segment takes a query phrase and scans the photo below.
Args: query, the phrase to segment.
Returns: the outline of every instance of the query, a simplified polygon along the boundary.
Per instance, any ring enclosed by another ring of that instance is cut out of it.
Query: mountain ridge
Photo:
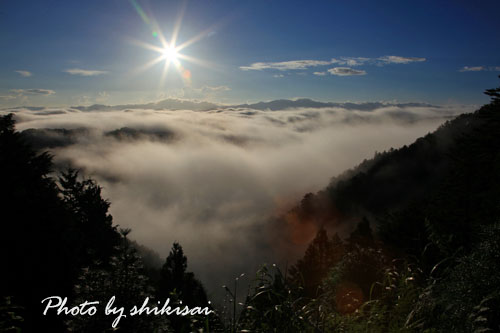
[[[398,103],[376,102],[320,102],[309,98],[291,99],[279,99],[263,102],[228,105],[219,104],[205,101],[194,101],[170,98],[159,101],[141,104],[140,103],[130,104],[109,105],[101,104],[93,104],[89,106],[71,106],[70,109],[87,112],[96,111],[111,111],[129,109],[174,110],[212,111],[218,109],[228,110],[245,108],[263,111],[276,111],[301,108],[342,108],[350,110],[367,111],[372,111],[379,108],[388,107],[392,107],[407,108],[412,107],[421,108],[441,108],[441,106],[427,103],[416,102]],[[28,109],[34,111],[42,111],[50,108],[39,107],[21,106],[22,107],[6,108],[2,110]]]

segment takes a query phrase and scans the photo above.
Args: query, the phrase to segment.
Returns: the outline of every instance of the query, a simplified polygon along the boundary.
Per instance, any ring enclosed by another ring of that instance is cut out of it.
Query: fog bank
[[[188,269],[194,271],[211,291],[243,272],[254,274],[249,269],[267,261],[282,263],[287,259],[277,255],[273,238],[277,235],[270,232],[269,217],[285,211],[298,201],[305,193],[319,190],[328,184],[330,178],[372,156],[374,152],[400,147],[433,130],[454,115],[470,110],[465,108],[409,106],[384,106],[370,111],[347,109],[339,107],[301,108],[272,111],[247,108],[221,108],[207,111],[135,109],[88,111],[73,108],[61,109],[41,108],[1,110],[1,113],[15,112],[18,130],[37,129],[33,132],[39,145],[53,152],[57,165],[70,165],[83,170],[85,175],[94,178],[103,186],[104,196],[110,200],[115,224],[133,229],[130,237],[166,256],[173,242],[180,241],[188,258]]]

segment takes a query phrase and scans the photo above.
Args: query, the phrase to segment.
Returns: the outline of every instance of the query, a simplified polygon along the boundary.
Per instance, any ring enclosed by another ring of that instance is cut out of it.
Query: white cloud
[[[360,57],[342,57],[338,59],[332,57],[331,64],[345,65],[350,66],[360,66],[365,64],[371,61],[371,59],[370,58]]]
[[[470,72],[489,71],[500,71],[500,66],[492,66],[488,67],[484,66],[465,66],[458,71],[463,72]]]
[[[50,95],[55,94],[55,91],[54,90],[44,89],[12,89],[11,92],[12,92],[19,95]]]
[[[108,71],[92,70],[88,70],[76,68],[72,68],[74,69],[68,69],[63,71],[72,75],[89,76],[94,76],[106,74],[108,73]]]
[[[384,56],[378,58],[356,57],[347,57],[333,58],[329,61],[319,60],[296,60],[280,62],[255,62],[248,66],[240,66],[239,68],[244,71],[255,70],[259,71],[268,69],[281,71],[294,70],[304,70],[312,67],[325,66],[333,64],[352,67],[356,66],[371,65],[376,65],[381,66],[391,64],[407,64],[415,62],[425,62],[427,58],[415,57],[389,56]],[[316,73],[325,73],[323,72],[314,72],[313,74],[321,76],[322,75]],[[364,75],[362,74],[351,74],[354,75]]]
[[[220,92],[229,91],[232,89],[227,86],[223,85],[219,86],[204,86],[198,89],[199,91],[204,92]]]
[[[257,70],[272,69],[284,71],[285,70],[303,70],[311,67],[324,66],[332,64],[344,65],[353,66],[359,66],[364,64],[370,61],[370,58],[356,57],[341,57],[337,59],[333,57],[330,61],[318,60],[298,60],[279,62],[258,62],[254,63],[249,66],[242,66],[239,68],[246,71],[249,70]]]
[[[383,56],[376,59],[381,63],[379,64],[406,64],[414,62],[422,62],[426,61],[426,58],[415,57],[411,57],[391,56]]]
[[[324,76],[328,73],[324,72],[314,72],[313,74],[317,76]]]
[[[98,103],[104,103],[109,100],[110,95],[105,91],[100,91],[95,99],[95,101]]]
[[[312,67],[326,65],[331,64],[331,61],[311,60],[292,60],[294,61],[276,62],[258,62],[254,63],[249,66],[242,66],[239,68],[245,71],[252,70],[257,70],[272,69],[284,71],[287,70],[303,70],[309,68],[307,67]]]
[[[346,67],[333,67],[335,68],[328,69],[328,72],[333,75],[340,76],[348,76],[365,75],[367,74],[366,71],[362,70],[358,70]]]
[[[29,77],[33,75],[30,71],[22,70],[18,70],[14,71],[16,72],[22,76],[25,77]]]
[[[481,66],[473,66],[475,67],[464,66],[461,70],[460,68],[460,72],[464,72],[475,71],[473,72],[480,71],[484,71],[485,69],[485,67]]]
[[[285,76],[282,74],[276,74],[272,76],[275,78],[282,78]]]

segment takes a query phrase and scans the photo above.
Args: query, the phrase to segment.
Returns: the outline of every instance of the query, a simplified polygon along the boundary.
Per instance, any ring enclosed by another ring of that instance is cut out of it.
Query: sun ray
[[[213,30],[214,29],[210,28],[203,31],[197,35],[185,42],[178,46],[177,47],[177,48],[179,51],[200,40],[209,35]]]
[[[141,47],[147,49],[158,52],[158,53],[162,53],[164,48],[150,44],[137,40],[130,40],[131,43]]]
[[[208,68],[214,68],[215,66],[215,65],[205,60],[200,59],[183,54],[181,54],[179,53],[177,57],[180,59],[185,60],[189,62],[194,63],[203,67]]]
[[[161,89],[168,75],[170,68],[174,67],[184,82],[184,84],[190,84],[192,76],[191,71],[183,66],[181,60],[193,63],[211,69],[216,69],[215,65],[206,61],[181,53],[180,51],[208,36],[214,31],[214,25],[179,45],[177,45],[179,34],[181,28],[187,1],[183,1],[181,7],[180,12],[175,22],[171,36],[170,41],[168,41],[157,22],[151,14],[148,16],[140,7],[135,0],[130,0],[136,10],[143,20],[152,30],[153,37],[157,38],[157,44],[155,45],[135,40],[131,40],[133,44],[160,54],[158,57],[141,66],[133,71],[135,73],[140,73],[154,66],[162,61],[164,61],[160,76],[160,81],[159,85]]]
[[[177,41],[178,36],[184,15],[187,5],[187,1],[183,1],[181,9],[178,16],[175,24],[174,27],[170,44],[175,46]]]
[[[133,74],[138,74],[143,72],[152,67],[163,60],[165,59],[161,56],[160,56],[143,65],[137,68],[133,71]]]
[[[164,64],[161,76],[160,78],[159,89],[162,89],[164,84],[167,73],[170,66],[170,62],[169,61],[165,61]]]

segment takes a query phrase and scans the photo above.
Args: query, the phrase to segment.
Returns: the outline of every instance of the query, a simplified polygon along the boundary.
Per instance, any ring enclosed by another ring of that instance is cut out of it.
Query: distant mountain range
[[[282,99],[266,102],[260,102],[251,104],[229,105],[223,105],[200,101],[191,101],[175,99],[167,99],[157,102],[142,104],[133,104],[117,105],[113,106],[96,104],[89,106],[77,106],[71,108],[83,111],[101,111],[112,110],[135,109],[172,110],[183,110],[208,111],[218,109],[238,109],[245,108],[259,110],[268,110],[275,111],[298,108],[320,108],[337,107],[352,110],[371,111],[383,107],[397,107],[401,108],[412,107],[429,107],[438,108],[439,106],[423,103],[392,103],[372,102],[356,103],[348,102],[344,103],[328,102],[321,102],[305,98],[296,100]]]
[[[304,98],[302,99],[291,100],[285,99],[275,100],[268,102],[260,102],[252,104],[245,104],[234,106],[232,107],[243,108],[249,108],[259,110],[273,110],[271,111],[299,108],[320,108],[337,107],[347,109],[366,111],[371,111],[383,107],[391,107],[391,106],[403,108],[408,107],[432,107],[436,108],[437,106],[425,103],[392,103],[372,102],[356,103],[348,102],[344,103],[328,102],[320,102]]]
[[[75,109],[82,111],[101,111],[112,110],[135,109],[142,109],[165,110],[183,110],[206,111],[216,109],[221,107],[219,105],[207,102],[201,101],[200,102],[175,99],[166,99],[161,101],[143,104],[133,104],[117,105],[113,106],[96,104],[89,106],[83,106],[71,107]]]

